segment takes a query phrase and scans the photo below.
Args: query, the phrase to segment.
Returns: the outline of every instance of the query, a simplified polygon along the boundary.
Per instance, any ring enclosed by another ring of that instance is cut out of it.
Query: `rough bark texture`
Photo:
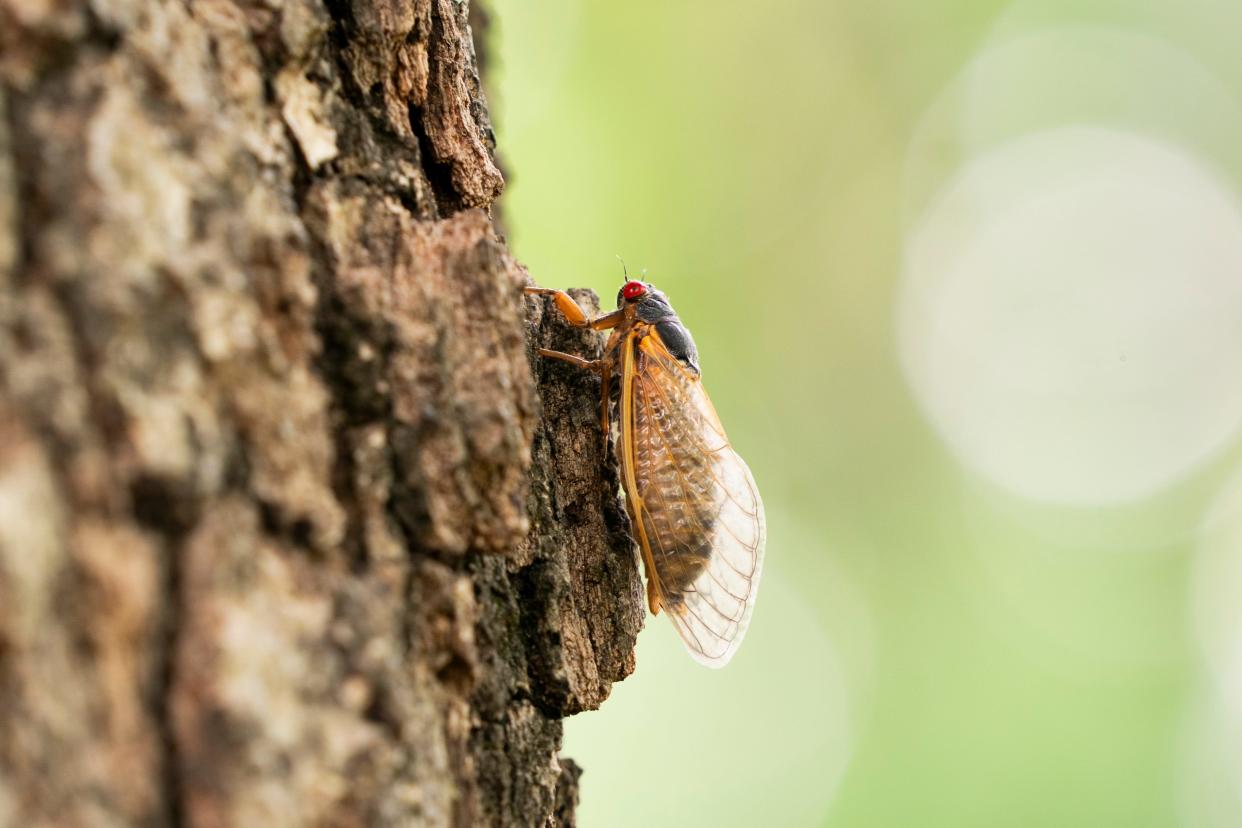
[[[535,344],[598,352],[595,335],[568,330],[518,290],[529,278],[494,231],[490,210],[502,187],[465,3],[443,0],[0,0],[0,825],[571,825],[579,769],[557,756],[563,716],[598,706],[630,670],[643,607],[634,556],[597,423],[596,379],[532,359]]]

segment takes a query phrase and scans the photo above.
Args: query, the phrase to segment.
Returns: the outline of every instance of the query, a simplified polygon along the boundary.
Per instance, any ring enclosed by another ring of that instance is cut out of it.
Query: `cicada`
[[[766,533],[763,504],[748,466],[733,449],[703,386],[696,343],[662,292],[645,282],[630,280],[618,290],[617,310],[592,318],[564,291],[528,286],[525,293],[550,297],[569,325],[611,332],[599,360],[541,348],[539,354],[596,372],[603,381],[599,415],[605,436],[615,439],[627,509],[644,564],[649,608],[654,615],[664,609],[694,659],[711,667],[724,667],[740,645],[752,614],[764,556]]]

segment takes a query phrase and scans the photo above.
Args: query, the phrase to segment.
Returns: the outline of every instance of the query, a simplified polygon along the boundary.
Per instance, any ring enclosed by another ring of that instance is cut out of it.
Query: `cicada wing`
[[[645,552],[656,581],[659,598],[692,656],[703,664],[719,668],[728,662],[742,641],[752,613],[763,561],[766,533],[763,506],[750,469],[730,445],[697,374],[687,369],[668,352],[654,332],[640,340],[633,376],[633,444],[622,456],[633,464],[641,542],[650,547]]]

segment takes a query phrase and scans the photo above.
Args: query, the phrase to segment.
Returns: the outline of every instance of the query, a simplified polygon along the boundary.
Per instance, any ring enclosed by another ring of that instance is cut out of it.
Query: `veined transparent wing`
[[[763,506],[750,470],[732,448],[698,376],[670,354],[653,328],[639,341],[630,376],[622,379],[632,383],[631,444],[626,446],[623,428],[622,461],[632,466],[632,480],[637,496],[630,510],[641,524],[638,533],[650,578],[656,581],[656,595],[695,660],[719,668],[729,661],[742,640],[750,620],[762,567],[766,535]]]

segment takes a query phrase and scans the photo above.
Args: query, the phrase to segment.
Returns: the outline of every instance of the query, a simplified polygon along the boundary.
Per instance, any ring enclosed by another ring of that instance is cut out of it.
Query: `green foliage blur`
[[[542,286],[594,288],[609,307],[623,278],[617,256],[666,292],[699,343],[705,383],[736,447],[750,464],[768,507],[768,559],[752,627],[734,662],[721,672],[695,665],[664,618],[649,619],[638,646],[638,669],[600,710],[569,720],[564,753],[583,765],[582,826],[1204,826],[1242,826],[1242,765],[1237,708],[1219,689],[1211,654],[1241,619],[1232,605],[1200,607],[1202,556],[1238,550],[1204,528],[1239,456],[1228,353],[1210,378],[1163,391],[1185,405],[1152,421],[1180,463],[1144,462],[1148,436],[1117,444],[1157,483],[1129,494],[1104,463],[1095,477],[1070,465],[1028,474],[1038,459],[994,460],[1014,435],[957,425],[954,391],[920,397],[921,336],[949,336],[913,306],[909,337],[902,333],[905,284],[921,266],[924,219],[975,159],[1047,129],[1097,127],[1110,147],[1138,138],[1136,187],[1144,187],[1144,159],[1173,145],[1230,198],[1242,168],[1240,10],[1236,2],[776,0],[766,3],[493,0],[492,101],[508,183],[502,214],[513,248]],[[1102,383],[1125,371],[1146,395],[1166,374],[1143,308],[1132,341],[1109,342]],[[1112,325],[1124,292],[1080,297],[1085,330]],[[1090,260],[1109,279],[1132,252],[1125,237]],[[996,355],[987,338],[963,340],[962,364]],[[1002,154],[1034,188],[1056,175]],[[1105,434],[1127,439],[1128,409],[1112,407]],[[1069,336],[1053,328],[1035,337],[1035,360]],[[1081,163],[1092,175],[1114,161],[1108,150]],[[1198,449],[1200,414],[1221,436]],[[1033,256],[1071,249],[1029,239]],[[1186,233],[1233,238],[1198,220]],[[1063,432],[1079,428],[1071,392]],[[1078,133],[1046,133],[1079,149]],[[983,166],[980,188],[1002,186]],[[1065,395],[1061,370],[1043,377]]]

